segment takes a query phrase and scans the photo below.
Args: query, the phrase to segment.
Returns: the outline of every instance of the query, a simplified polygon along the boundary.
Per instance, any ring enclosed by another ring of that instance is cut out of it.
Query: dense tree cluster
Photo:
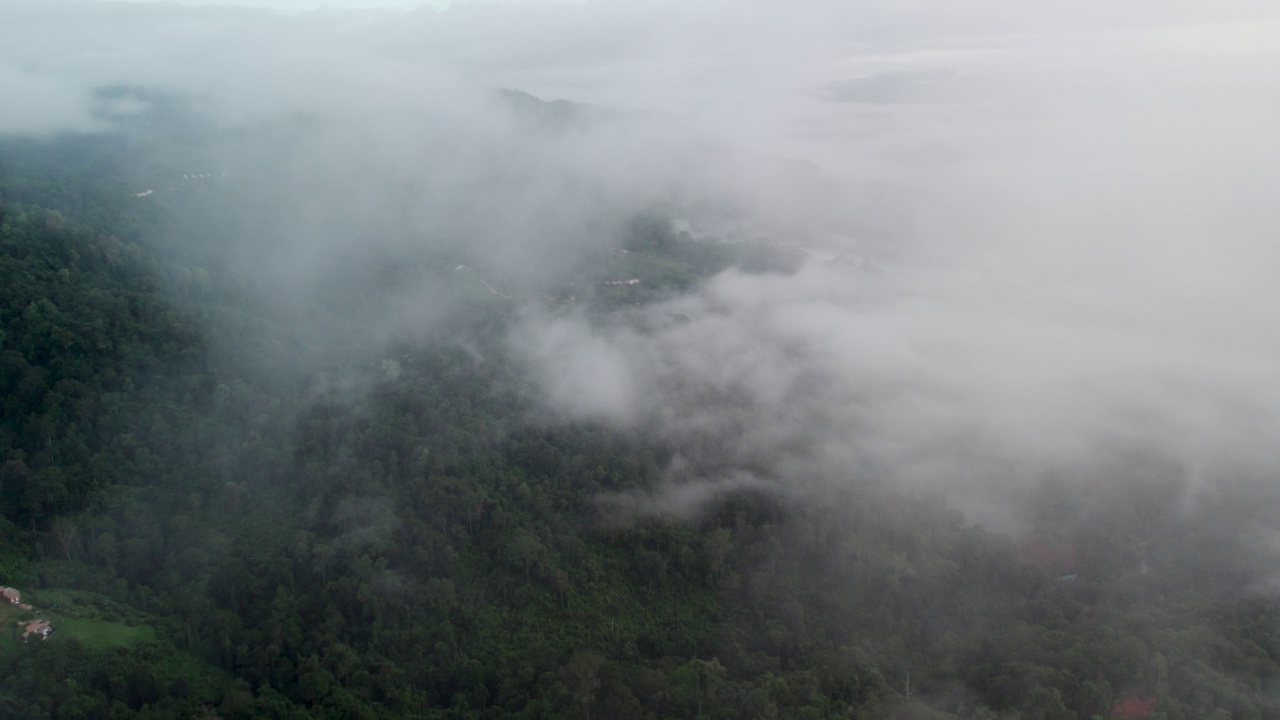
[[[618,522],[601,496],[654,490],[676,450],[641,434],[547,418],[537,410],[529,380],[503,340],[513,303],[483,293],[459,299],[457,316],[425,334],[327,354],[269,305],[255,304],[233,272],[208,269],[167,248],[131,205],[94,194],[110,184],[109,167],[77,175],[58,162],[41,167],[0,165],[0,507],[4,537],[0,581],[40,591],[77,590],[132,624],[153,624],[158,639],[130,648],[97,647],[65,631],[46,643],[0,644],[0,715],[15,718],[761,718],[1259,718],[1279,715],[1280,607],[1274,597],[1235,593],[1244,576],[1231,550],[1172,509],[1160,480],[1136,483],[1087,525],[1046,523],[1033,543],[972,526],[937,498],[904,496],[870,482],[843,482],[820,498],[754,489],[723,493],[692,521],[654,514]],[[729,261],[645,214],[623,234],[624,246],[681,270],[674,288]],[[387,265],[374,261],[345,278],[350,287],[385,284]],[[679,452],[714,463],[714,440],[694,437]],[[377,298],[355,293],[331,309],[337,321]],[[252,350],[234,358],[210,349],[230,336]]]

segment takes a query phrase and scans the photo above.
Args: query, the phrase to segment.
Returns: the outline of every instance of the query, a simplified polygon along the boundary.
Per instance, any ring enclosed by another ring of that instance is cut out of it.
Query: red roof
[[[1129,696],[1113,706],[1111,713],[1112,720],[1141,720],[1154,712],[1156,705],[1156,700],[1152,698],[1135,696]]]

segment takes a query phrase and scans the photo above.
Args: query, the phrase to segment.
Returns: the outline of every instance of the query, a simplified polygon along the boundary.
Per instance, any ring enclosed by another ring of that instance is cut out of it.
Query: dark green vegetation
[[[5,143],[0,160],[0,369],[4,403],[0,427],[0,582],[19,586],[59,629],[49,642],[0,640],[0,717],[11,718],[1047,718],[1259,718],[1280,716],[1280,602],[1240,592],[1252,576],[1229,537],[1179,512],[1172,486],[1156,477],[1134,482],[1082,522],[1067,522],[1069,504],[1046,501],[1042,534],[1019,541],[969,525],[944,503],[850,481],[820,498],[746,490],[723,494],[693,521],[656,517],[620,524],[597,500],[605,493],[653,489],[676,449],[641,435],[544,417],[505,333],[525,302],[561,305],[567,295],[601,313],[681,291],[727,265],[785,270],[795,259],[768,250],[696,243],[651,212],[617,228],[617,241],[550,290],[514,290],[491,278],[458,274],[456,256],[369,255],[345,259],[326,301],[304,307],[270,301],[272,286],[246,277],[204,237],[233,231],[238,221],[213,211],[174,224],[155,210],[181,201],[136,202],[121,167],[137,153],[110,139]],[[434,298],[451,310],[420,333],[371,339],[358,328],[390,305],[389,290],[424,281],[446,289]],[[707,467],[717,463],[715,439],[694,437],[679,452]],[[596,285],[635,277],[638,286]]]

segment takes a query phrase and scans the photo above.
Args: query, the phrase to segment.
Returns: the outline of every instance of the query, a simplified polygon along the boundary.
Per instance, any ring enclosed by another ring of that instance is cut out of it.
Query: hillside
[[[804,253],[754,237],[698,237],[680,228],[694,205],[668,193],[629,199],[542,167],[483,166],[500,174],[467,209],[431,216],[387,187],[337,186],[324,159],[283,154],[259,175],[226,148],[260,148],[299,129],[259,128],[184,132],[0,141],[0,517],[0,581],[46,602],[59,629],[47,642],[0,643],[0,714],[9,718],[861,718],[1280,718],[1280,601],[1257,579],[1254,550],[1219,519],[1263,516],[1258,494],[1219,495],[1213,508],[1187,511],[1174,473],[1136,456],[1092,503],[1036,488],[1016,500],[1033,510],[1024,533],[990,531],[952,507],[944,493],[909,491],[862,471],[811,483],[797,467],[741,451],[741,427],[682,425],[679,432],[555,410],[520,338],[530,316],[639,337],[691,321],[683,302],[723,276],[792,277],[810,264]],[[663,418],[689,418],[707,407],[755,414],[748,390],[688,383],[663,390]],[[526,173],[544,173],[601,202],[587,215],[506,193]],[[564,106],[532,104],[538,122],[563,121]],[[843,283],[870,282],[862,271],[847,271]]]

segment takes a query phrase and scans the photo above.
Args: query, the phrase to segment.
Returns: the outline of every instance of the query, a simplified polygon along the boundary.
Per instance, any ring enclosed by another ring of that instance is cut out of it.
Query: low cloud
[[[4,96],[6,110],[0,118],[0,134],[24,134],[46,136],[62,132],[88,132],[101,129],[104,124],[96,119],[86,103],[82,88],[62,78],[50,77],[0,63],[0,96]]]
[[[1155,458],[1200,487],[1280,471],[1271,443],[1280,404],[1280,333],[1274,326],[1277,209],[1270,190],[1280,184],[1280,142],[1272,126],[1280,103],[1279,25],[1271,2],[981,3],[981,10],[924,0],[905,3],[625,3],[457,5],[445,11],[284,16],[248,9],[49,2],[0,4],[0,94],[8,99],[0,133],[81,131],[148,112],[135,94],[103,104],[102,89],[128,87],[180,98],[217,141],[210,163],[254,222],[236,252],[250,277],[320,328],[318,301],[366,251],[428,247],[453,252],[500,296],[572,279],[575,253],[609,248],[628,213],[656,206],[701,213],[699,236],[779,242],[810,253],[795,274],[727,271],[682,297],[613,317],[527,309],[509,339],[537,376],[549,414],[654,431],[680,449],[696,478],[748,476],[780,487],[875,478],[898,487],[944,491],[974,515],[999,519],[1008,488],[1056,477],[1096,486],[1121,480],[1135,454]],[[440,268],[415,268],[422,282],[360,328],[383,340],[447,317],[429,286],[451,280]],[[552,130],[523,118],[491,88],[512,88],[614,108]]]
[[[942,72],[917,72],[903,71],[883,73],[834,82],[824,87],[824,95],[830,102],[869,104],[895,104],[944,101],[949,95],[955,96],[956,91],[945,88],[947,81],[954,81],[953,74]]]

